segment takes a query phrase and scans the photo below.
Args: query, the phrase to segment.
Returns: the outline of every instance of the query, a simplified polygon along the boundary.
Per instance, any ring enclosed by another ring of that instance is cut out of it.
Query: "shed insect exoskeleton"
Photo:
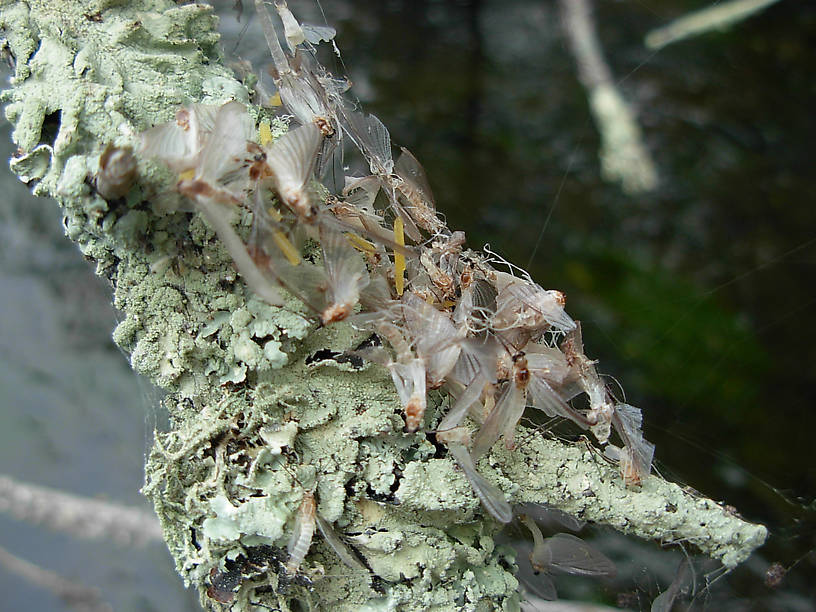
[[[589,428],[595,437],[602,445],[608,441],[611,431],[611,426],[615,410],[611,397],[596,370],[593,362],[587,358],[583,351],[581,327],[579,321],[561,344],[561,348],[567,360],[568,364],[577,378],[577,383],[588,396],[590,409],[585,418],[590,423]]]
[[[393,360],[388,351],[381,347],[372,347],[358,353],[363,357],[388,368],[405,413],[406,431],[412,433],[418,429],[425,414],[427,403],[426,376],[424,362],[412,354],[409,344],[398,327],[392,323],[385,321],[379,321],[376,326],[377,334],[387,340],[397,354],[397,360]]]
[[[289,540],[287,548],[290,556],[286,564],[286,572],[292,575],[296,572],[306,556],[310,547],[316,524],[316,503],[313,492],[309,491],[304,493],[304,497],[296,515],[292,534]]]
[[[347,319],[360,299],[360,292],[369,284],[369,276],[362,258],[342,233],[321,225],[320,230],[320,237],[327,288],[325,299],[327,305],[321,313],[321,321],[326,324]]]
[[[405,234],[415,242],[421,241],[421,234],[415,222],[399,201],[396,186],[403,181],[394,175],[394,165],[391,149],[390,135],[387,129],[375,115],[365,115],[359,112],[344,109],[341,116],[343,128],[368,162],[371,173],[378,178],[389,201],[394,211],[403,221]]]
[[[179,191],[192,199],[207,198],[225,204],[240,204],[244,199],[250,186],[249,168],[254,163],[254,149],[247,144],[254,135],[254,125],[244,106],[234,101],[225,104],[218,109],[214,118],[212,129],[205,142],[192,169],[191,176],[181,175],[178,185]]]
[[[624,448],[617,452],[621,474],[627,486],[640,486],[650,473],[652,460],[655,448],[653,444],[644,439],[641,429],[642,423],[642,415],[641,410],[628,404],[618,403],[615,407],[615,413],[612,419],[612,424],[624,443]]]
[[[560,331],[569,331],[575,329],[575,323],[564,310],[565,299],[562,292],[551,290],[545,290],[538,285],[503,272],[496,272],[495,285],[498,291],[496,312],[493,321],[493,327],[497,330],[515,329],[530,332],[543,331],[551,327]]]
[[[324,519],[319,513],[315,513],[315,517],[317,525],[327,543],[334,551],[345,565],[351,569],[360,570],[368,572],[368,570],[357,558],[348,546],[345,544],[329,522]]]
[[[406,292],[402,300],[406,331],[411,339],[417,356],[425,363],[428,385],[432,389],[439,388],[458,360],[462,347],[456,340],[464,338],[464,334],[454,326],[449,314],[441,311],[426,302],[411,292]]]
[[[236,102],[229,102],[220,107],[195,105],[189,109],[182,109],[177,113],[175,121],[153,128],[142,134],[142,152],[159,158],[172,169],[182,173],[178,185],[178,190],[192,200],[198,209],[214,229],[250,288],[270,304],[279,305],[283,303],[277,288],[257,265],[230,223],[233,206],[241,202],[250,183],[248,169],[252,163],[252,148],[247,145],[255,130],[244,106]]]

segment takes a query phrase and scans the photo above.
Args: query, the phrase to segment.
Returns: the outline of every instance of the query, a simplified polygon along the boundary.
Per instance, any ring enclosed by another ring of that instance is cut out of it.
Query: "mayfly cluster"
[[[334,76],[316,60],[319,44],[333,41],[331,28],[300,25],[283,1],[275,4],[284,33],[279,39],[270,11],[261,0],[255,2],[273,61],[271,72],[282,105],[291,117],[289,132],[274,140],[267,122],[257,126],[244,106],[234,100],[219,107],[196,104],[178,111],[175,120],[142,134],[141,153],[160,159],[180,176],[177,188],[211,224],[250,289],[270,304],[282,305],[281,287],[298,298],[326,326],[343,320],[374,333],[382,341],[357,350],[359,356],[388,368],[404,410],[406,432],[423,429],[429,389],[441,389],[451,396],[450,407],[434,432],[464,473],[488,513],[507,524],[514,516],[504,494],[479,474],[475,463],[499,441],[513,450],[517,426],[527,406],[569,421],[591,432],[600,444],[607,444],[613,428],[623,447],[608,446],[627,486],[638,486],[649,474],[654,447],[641,436],[641,410],[615,400],[583,349],[580,324],[567,315],[564,294],[538,286],[529,276],[488,251],[481,253],[466,249],[464,233],[450,230],[437,214],[433,196],[420,162],[403,147],[395,160],[388,130],[378,118],[363,111],[347,93],[350,83]],[[305,499],[290,547],[290,568],[295,569],[305,556],[317,520],[314,497]],[[335,194],[319,183],[351,155],[362,154],[366,169],[361,176],[345,175]],[[230,224],[231,212],[242,206],[250,208],[255,219],[251,239],[247,244]],[[308,243],[319,245],[320,257],[304,258],[304,246]],[[584,403],[571,401],[584,394]]]

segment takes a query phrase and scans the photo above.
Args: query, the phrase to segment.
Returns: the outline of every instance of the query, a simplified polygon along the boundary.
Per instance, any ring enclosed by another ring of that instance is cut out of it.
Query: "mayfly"
[[[549,575],[555,572],[577,575],[605,577],[614,577],[617,573],[614,563],[604,555],[579,538],[568,533],[558,533],[548,538],[544,538],[537,524],[530,517],[523,515],[520,520],[531,530],[534,541],[534,546],[530,556],[530,562],[535,572],[544,574],[545,589],[553,600],[557,597],[556,589]]]
[[[252,147],[247,146],[254,133],[254,125],[244,106],[234,101],[225,104],[218,109],[215,115],[212,130],[200,151],[191,173],[182,173],[178,186],[179,191],[192,199],[207,198],[226,204],[240,204],[245,197],[249,186],[249,167],[254,161]]]
[[[167,166],[181,173],[177,189],[192,201],[214,229],[250,288],[270,304],[279,305],[283,303],[278,290],[249,254],[242,240],[236,233],[229,220],[236,205],[240,203],[249,184],[248,166],[254,162],[248,142],[253,134],[252,123],[242,104],[230,102],[220,107],[197,105],[177,112],[175,121],[154,127],[143,134],[141,146],[143,154],[160,158]]]
[[[505,385],[496,403],[477,434],[472,451],[473,457],[477,459],[490,449],[500,436],[504,437],[506,447],[512,450],[515,446],[515,430],[523,414],[527,401],[527,388],[530,381],[530,374],[524,352],[519,352],[512,355],[512,367],[509,381]]]
[[[426,412],[427,402],[426,372],[423,360],[413,355],[409,344],[399,327],[390,322],[383,320],[376,324],[377,334],[387,340],[396,353],[396,360],[381,346],[368,347],[357,352],[361,357],[385,367],[389,370],[399,398],[405,412],[406,431],[412,433],[418,429]]]
[[[550,417],[560,417],[569,419],[585,430],[594,423],[582,413],[566,402],[580,392],[577,383],[564,355],[558,350],[544,345],[530,342],[526,348],[527,365],[530,375],[530,381],[527,389],[528,393],[527,397],[529,405],[541,410]]]
[[[578,323],[573,330],[569,332],[561,345],[561,349],[565,356],[569,365],[577,379],[577,383],[588,396],[590,409],[586,416],[587,420],[591,423],[590,429],[599,443],[604,444],[608,441],[611,431],[611,425],[614,414],[614,405],[608,390],[595,369],[594,362],[588,359],[583,351],[583,345],[581,327]]]
[[[295,574],[304,560],[311,546],[315,528],[319,529],[325,540],[344,564],[353,569],[367,571],[366,567],[361,563],[337,534],[329,522],[322,518],[317,511],[317,504],[312,491],[306,492],[296,515],[292,533],[287,547],[289,558],[285,566],[287,573]]]
[[[461,344],[456,341],[464,338],[464,334],[453,324],[449,315],[437,309],[410,291],[404,294],[402,300],[406,331],[411,339],[417,355],[425,363],[429,388],[440,388],[458,360],[461,350]]]
[[[142,133],[140,139],[140,151],[144,156],[159,158],[173,171],[181,173],[194,169],[199,161],[199,156],[212,130],[219,107],[211,105],[195,104],[188,108],[182,108],[177,111],[174,120],[154,127]]]
[[[530,334],[553,328],[558,331],[568,332],[574,329],[576,324],[564,309],[565,299],[561,291],[545,290],[536,284],[518,278],[503,272],[496,272],[495,285],[498,291],[496,302],[496,311],[491,326],[497,331],[506,331],[525,332],[528,338]]]
[[[390,135],[387,129],[377,117],[372,114],[366,115],[360,112],[342,109],[341,122],[344,130],[363,155],[368,163],[372,176],[377,176],[389,201],[395,212],[403,221],[406,235],[416,242],[421,241],[421,234],[414,220],[401,204],[397,196],[397,186],[403,182],[394,175],[394,164],[391,149]]]
[[[446,229],[445,223],[436,215],[434,198],[424,170],[420,163],[413,154],[405,148],[401,146],[401,154],[393,168],[394,174],[398,177],[399,181],[394,181],[394,185],[406,202],[406,209],[418,226],[434,235],[439,233]]]
[[[325,137],[332,137],[336,130],[337,105],[341,103],[340,95],[349,85],[326,78],[320,78],[312,68],[310,58],[301,52],[299,46],[307,40],[307,31],[311,32],[311,40],[318,40],[328,38],[331,32],[324,28],[315,28],[304,30],[294,17],[284,2],[276,2],[276,8],[284,26],[284,34],[289,48],[293,55],[289,59],[280,44],[272,19],[262,0],[255,0],[256,9],[274,64],[272,74],[283,104],[296,118],[303,125],[314,124]]]
[[[321,42],[329,42],[333,40],[336,34],[336,30],[328,26],[318,26],[299,23],[292,13],[289,9],[285,0],[280,0],[275,2],[275,8],[280,18],[284,28],[284,36],[290,51],[294,54],[298,45],[308,42],[310,44],[315,45]]]
[[[256,232],[255,260],[274,278],[308,307],[318,314],[323,325],[347,319],[353,312],[360,298],[361,292],[369,283],[369,275],[362,257],[342,233],[322,223],[317,227],[322,257],[322,265],[313,264],[300,260],[299,253],[288,238],[281,236],[281,230],[275,224],[274,220],[268,221],[261,220],[257,223]]]

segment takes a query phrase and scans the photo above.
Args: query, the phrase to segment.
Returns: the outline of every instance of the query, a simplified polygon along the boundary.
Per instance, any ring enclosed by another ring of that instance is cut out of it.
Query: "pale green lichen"
[[[153,501],[180,575],[198,588],[203,606],[222,608],[215,598],[232,598],[231,610],[256,609],[258,603],[291,610],[294,600],[323,610],[518,610],[513,552],[493,544],[498,525],[484,514],[461,472],[424,434],[404,434],[400,405],[386,370],[334,358],[365,340],[365,335],[342,323],[319,329],[293,298],[282,308],[268,306],[249,294],[211,228],[197,215],[181,211],[170,172],[147,160],[139,160],[139,180],[124,199],[105,202],[91,186],[105,144],[134,145],[138,132],[171,118],[178,106],[195,101],[218,104],[230,99],[247,100],[247,91],[220,65],[214,17],[207,6],[159,0],[38,1],[0,3],[0,23],[17,64],[12,88],[1,94],[19,151],[10,165],[38,194],[56,198],[62,207],[66,232],[114,286],[114,302],[124,315],[113,335],[136,369],[164,388],[172,429],[157,436],[148,461],[145,491]],[[618,476],[573,447],[533,438],[512,455],[498,449],[479,464],[480,472],[514,500],[548,502],[574,514],[647,537],[692,540],[705,551],[733,566],[764,538],[764,529],[727,517],[719,507],[652,477],[640,493],[624,490]],[[297,576],[285,573],[286,543],[305,492],[314,490],[320,515],[346,536],[373,571],[348,570],[318,534]],[[425,423],[431,428],[439,416],[440,397],[432,397]],[[235,220],[239,232],[249,232],[251,213],[242,210]],[[219,577],[235,578],[232,588],[215,593]],[[664,510],[668,503],[677,509],[667,524]]]

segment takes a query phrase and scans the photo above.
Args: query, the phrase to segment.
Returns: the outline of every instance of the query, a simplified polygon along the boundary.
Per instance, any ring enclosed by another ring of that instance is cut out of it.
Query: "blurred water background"
[[[815,598],[816,471],[811,457],[816,391],[816,223],[816,169],[811,155],[816,137],[816,4],[785,0],[727,31],[694,38],[653,53],[642,40],[650,29],[707,3],[687,0],[596,1],[593,6],[601,43],[623,95],[634,107],[662,181],[656,191],[632,196],[600,178],[599,138],[562,31],[557,3],[537,0],[324,0],[327,22],[338,29],[337,39],[356,94],[390,129],[393,143],[407,147],[422,161],[450,227],[466,231],[471,246],[485,244],[527,269],[541,285],[566,292],[569,311],[583,323],[586,352],[625,389],[627,401],[644,409],[644,435],[656,444],[656,467],[664,476],[738,508],[747,519],[769,525],[771,540],[748,563],[711,585],[692,604],[696,610],[813,610]],[[137,381],[109,338],[117,316],[109,305],[109,291],[63,235],[54,203],[32,199],[8,172],[3,178],[0,262],[2,276],[0,458],[3,472],[25,481],[141,506],[142,463],[153,427],[161,418],[158,394]],[[133,550],[56,535],[0,515],[0,545],[29,560],[101,590],[115,610],[195,610],[194,598],[184,592],[161,545]],[[620,576],[611,582],[559,578],[558,589],[568,597],[642,610],[671,580],[682,554],[597,529],[582,532],[617,562]],[[231,0],[219,4],[227,56],[265,66],[266,49],[247,0],[240,20]],[[0,570],[1,610],[63,610],[55,599]],[[290,1],[290,7],[303,22],[324,23],[314,0]],[[773,561],[791,568],[778,588],[764,586],[764,574]],[[4,156],[12,153],[4,132]]]

